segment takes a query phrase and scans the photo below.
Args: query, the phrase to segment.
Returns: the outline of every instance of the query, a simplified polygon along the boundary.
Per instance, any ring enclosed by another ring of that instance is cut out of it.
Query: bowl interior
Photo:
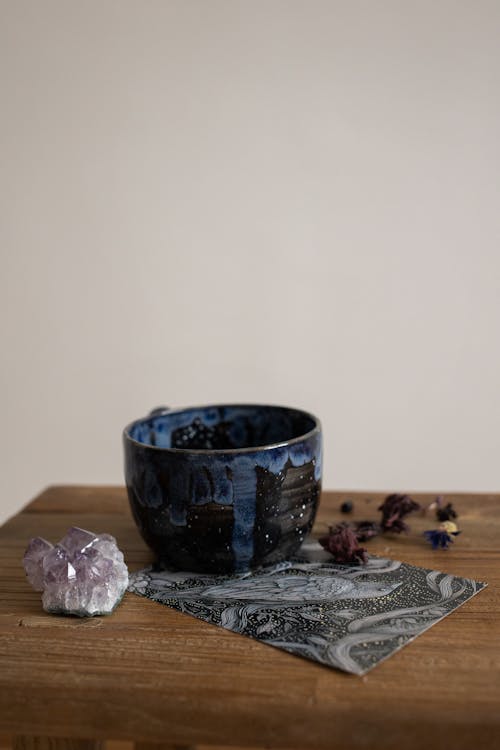
[[[316,420],[308,413],[294,409],[276,406],[252,405],[221,405],[172,411],[138,420],[128,427],[126,431],[129,437],[142,444],[161,448],[195,450],[233,450],[250,449],[288,442],[311,432],[317,425]]]

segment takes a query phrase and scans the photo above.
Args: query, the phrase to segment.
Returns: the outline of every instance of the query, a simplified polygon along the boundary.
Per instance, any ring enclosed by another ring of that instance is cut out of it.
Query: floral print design
[[[365,566],[336,564],[315,542],[303,546],[302,556],[240,576],[220,576],[146,569],[131,575],[129,590],[208,622],[257,639],[267,644],[347,672],[362,675],[450,613],[481,590],[487,584],[383,558],[370,557]]]

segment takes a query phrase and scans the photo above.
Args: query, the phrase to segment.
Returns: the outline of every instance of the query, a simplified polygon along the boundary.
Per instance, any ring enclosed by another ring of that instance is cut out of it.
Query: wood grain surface
[[[28,539],[38,534],[56,542],[72,524],[115,535],[132,571],[149,563],[150,555],[133,524],[123,487],[50,487],[0,529],[0,734],[73,739],[108,739],[169,745],[298,748],[401,749],[424,748],[500,748],[500,495],[446,495],[457,507],[462,534],[450,551],[432,552],[420,533],[437,525],[432,517],[411,516],[409,537],[383,536],[367,544],[370,552],[488,582],[489,587],[364,677],[349,676],[200,621],[130,593],[111,617],[84,619],[57,617],[42,612],[40,597],[26,582],[21,561]],[[354,519],[378,518],[377,507],[386,493],[325,492],[322,497],[315,534],[342,518],[338,505],[348,498],[355,502]],[[435,495],[413,494],[417,500],[427,505]]]

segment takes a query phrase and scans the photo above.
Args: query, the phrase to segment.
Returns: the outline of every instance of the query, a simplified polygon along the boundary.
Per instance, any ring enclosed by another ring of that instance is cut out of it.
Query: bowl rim
[[[197,406],[190,406],[166,410],[164,415],[206,409],[231,408],[243,407],[248,408],[266,408],[279,409],[298,412],[314,421],[314,427],[306,433],[291,439],[280,442],[242,448],[212,449],[168,448],[146,444],[132,438],[129,432],[136,424],[152,419],[155,415],[148,415],[134,420],[126,425],[122,434],[124,442],[128,442],[144,449],[159,451],[167,453],[186,455],[190,454],[199,455],[238,455],[291,446],[304,441],[323,431],[319,418],[310,412],[299,408],[276,404],[268,404],[239,402],[235,403],[208,404]]]

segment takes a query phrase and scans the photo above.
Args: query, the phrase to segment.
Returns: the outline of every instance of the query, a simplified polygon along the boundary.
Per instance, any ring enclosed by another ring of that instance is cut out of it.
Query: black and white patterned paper
[[[243,575],[224,576],[146,569],[131,575],[129,590],[205,621],[257,639],[267,644],[347,672],[362,675],[388,657],[478,593],[487,584],[383,558],[370,557],[366,566],[334,564],[314,541],[303,546],[300,557]]]

